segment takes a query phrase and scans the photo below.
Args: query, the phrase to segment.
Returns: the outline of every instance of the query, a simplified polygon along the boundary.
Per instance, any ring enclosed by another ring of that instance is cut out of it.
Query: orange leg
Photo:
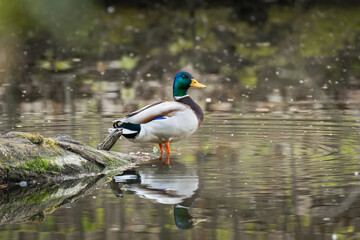
[[[165,165],[169,165],[170,163],[170,154],[167,154],[166,156]]]
[[[164,152],[164,150],[162,146],[162,143],[159,143],[159,148],[162,155]]]
[[[166,148],[167,154],[170,154],[171,153],[170,146],[169,142],[165,142],[165,146]]]

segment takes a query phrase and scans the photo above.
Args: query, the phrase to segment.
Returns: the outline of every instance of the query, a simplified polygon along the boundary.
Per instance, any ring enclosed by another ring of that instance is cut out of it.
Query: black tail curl
[[[118,122],[113,123],[113,128],[122,128],[120,127],[122,122],[120,121],[116,121]]]

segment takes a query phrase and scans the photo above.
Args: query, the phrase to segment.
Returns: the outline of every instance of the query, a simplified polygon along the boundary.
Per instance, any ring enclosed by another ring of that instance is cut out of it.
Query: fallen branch
[[[103,141],[103,142],[99,144],[96,148],[96,149],[100,150],[104,150],[109,151],[120,137],[122,135],[122,131],[120,129],[116,129],[110,133]]]

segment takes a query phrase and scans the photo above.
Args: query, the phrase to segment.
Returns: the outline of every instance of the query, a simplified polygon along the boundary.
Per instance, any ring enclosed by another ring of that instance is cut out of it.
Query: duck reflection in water
[[[118,197],[122,197],[122,191],[127,191],[132,192],[144,198],[152,200],[158,203],[174,205],[174,217],[176,226],[181,229],[191,229],[197,224],[207,220],[204,218],[196,218],[191,216],[189,212],[191,206],[200,195],[203,189],[203,185],[198,176],[195,169],[191,168],[186,168],[186,166],[178,162],[174,162],[170,165],[165,164],[162,162],[148,162],[150,163],[140,164],[136,169],[124,171],[121,175],[116,175],[110,184],[110,186],[114,194]]]

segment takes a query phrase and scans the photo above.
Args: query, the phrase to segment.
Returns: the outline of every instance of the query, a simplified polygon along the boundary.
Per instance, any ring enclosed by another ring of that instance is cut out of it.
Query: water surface
[[[52,212],[44,214],[44,218],[0,226],[0,239],[7,239],[176,239],[342,239],[359,238],[360,149],[358,145],[360,134],[360,117],[355,105],[350,105],[345,109],[340,109],[331,104],[310,108],[301,104],[265,111],[266,103],[236,104],[231,111],[207,111],[203,124],[197,133],[187,140],[173,144],[170,165],[164,165],[165,155],[161,162],[156,159],[107,181],[74,202],[63,205]],[[61,111],[56,113],[44,111],[38,114],[26,112],[22,115],[2,115],[2,132],[10,128],[23,131],[38,132],[46,136],[53,136],[60,132],[68,134],[90,145],[95,145],[102,140],[113,118],[120,116],[120,112],[98,113],[78,110],[85,105],[79,100],[76,114]],[[154,152],[156,145],[146,144],[133,144],[122,138],[113,150],[125,152]],[[2,189],[4,196],[11,196],[7,189]],[[11,203],[11,197],[6,203]]]

